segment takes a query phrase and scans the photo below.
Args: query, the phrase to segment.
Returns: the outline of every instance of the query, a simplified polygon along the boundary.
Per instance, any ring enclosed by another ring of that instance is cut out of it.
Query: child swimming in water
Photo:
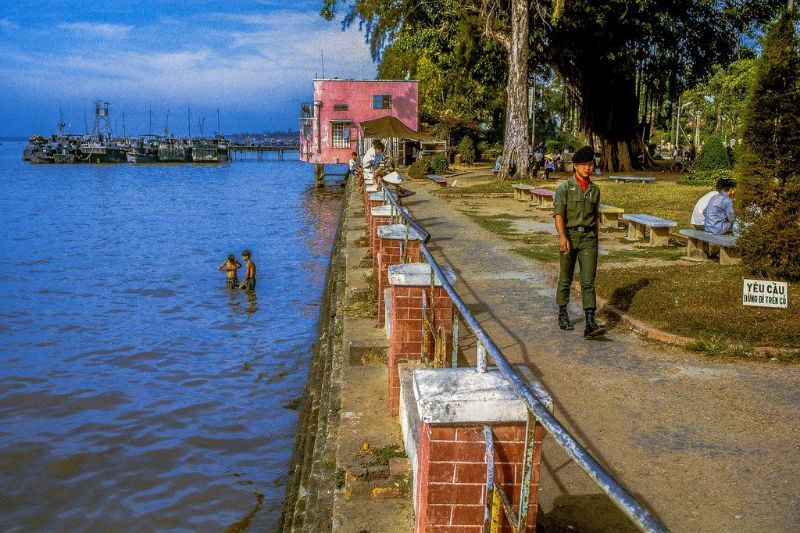
[[[230,289],[235,289],[238,285],[238,269],[242,266],[232,253],[227,258],[219,267],[218,270],[226,272],[226,287]]]

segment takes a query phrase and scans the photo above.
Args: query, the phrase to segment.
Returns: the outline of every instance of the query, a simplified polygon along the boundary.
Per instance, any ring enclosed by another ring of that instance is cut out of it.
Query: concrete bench
[[[428,174],[427,177],[429,180],[438,185],[444,187],[446,187],[448,183],[446,178],[440,175],[430,174]]]
[[[627,236],[628,240],[635,241],[644,240],[648,229],[649,231],[649,244],[652,246],[666,246],[669,242],[669,234],[670,228],[677,226],[677,222],[645,214],[623,214],[622,219],[628,222],[628,231]]]
[[[611,175],[608,179],[616,182],[631,183],[651,183],[656,181],[656,177],[646,176],[621,176]]]
[[[619,216],[624,213],[624,209],[604,204],[599,204],[600,222],[601,227],[606,228],[610,228],[617,229],[619,221]]]
[[[512,187],[514,190],[514,196],[515,200],[524,201],[525,199],[525,193],[531,194],[530,193],[535,187],[525,184],[519,183],[517,184],[513,184]]]
[[[692,229],[681,229],[678,233],[688,238],[687,256],[686,258],[690,260],[705,260],[710,259],[711,246],[719,247],[719,262],[724,265],[737,264],[741,262],[739,251],[737,244],[737,237],[732,235],[720,235]]]
[[[535,188],[528,191],[533,199],[536,206],[543,208],[553,208],[553,200],[555,192],[553,190],[545,189]]]

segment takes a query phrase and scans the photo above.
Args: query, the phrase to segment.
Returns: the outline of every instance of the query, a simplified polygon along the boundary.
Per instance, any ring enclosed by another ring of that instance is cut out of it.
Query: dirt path
[[[611,330],[606,341],[583,341],[581,321],[571,333],[557,329],[553,279],[557,274],[553,266],[535,262],[510,251],[513,245],[476,225],[444,199],[427,194],[430,186],[411,184],[420,193],[405,202],[417,220],[432,234],[431,247],[439,258],[452,265],[458,276],[457,290],[512,362],[528,364],[553,394],[556,416],[631,490],[649,505],[674,532],[795,531],[800,523],[800,366],[713,360],[680,349],[649,342],[618,326]],[[546,441],[540,503],[549,523],[571,524],[579,531],[627,531],[626,520],[552,441]],[[581,310],[576,304],[570,313],[577,319]]]

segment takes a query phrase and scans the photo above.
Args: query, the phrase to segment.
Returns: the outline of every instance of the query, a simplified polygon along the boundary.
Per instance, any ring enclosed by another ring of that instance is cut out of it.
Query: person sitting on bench
[[[724,234],[730,232],[734,224],[735,218],[732,199],[735,195],[736,191],[736,183],[735,179],[723,178],[718,181],[718,194],[712,197],[709,201],[703,213],[704,217],[704,231],[714,234]]]

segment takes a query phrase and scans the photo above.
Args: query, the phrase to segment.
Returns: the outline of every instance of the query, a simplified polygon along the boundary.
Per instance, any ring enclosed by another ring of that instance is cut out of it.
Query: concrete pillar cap
[[[526,405],[508,381],[495,369],[479,372],[472,368],[448,368],[446,369],[417,369],[413,371],[413,389],[420,419],[429,424],[489,424],[509,422],[527,422],[528,412]],[[532,393],[552,410],[552,399],[538,382],[530,380]]]
[[[385,201],[386,197],[384,191],[381,191],[377,192],[373,192],[369,193],[369,200],[372,201]]]
[[[425,263],[406,263],[404,264],[389,265],[388,270],[388,281],[391,286],[430,286],[431,282],[431,268],[429,264]],[[443,264],[442,269],[448,281],[451,285],[455,282],[456,277],[454,272],[451,267]],[[437,274],[434,280],[434,286],[442,286],[442,283]]]
[[[421,241],[422,239],[419,233],[411,227],[401,224],[393,224],[389,225],[381,225],[377,227],[377,236],[382,239],[397,240],[406,240],[406,234],[409,241]],[[373,216],[377,215],[376,214],[373,207]],[[385,217],[389,215],[381,215]]]
[[[366,192],[370,193],[374,193],[379,191],[378,186],[374,184],[367,184],[365,187]]]
[[[371,216],[395,216],[399,215],[398,210],[391,205],[380,205],[382,206],[371,207]],[[407,212],[408,209],[402,208],[403,212]]]

